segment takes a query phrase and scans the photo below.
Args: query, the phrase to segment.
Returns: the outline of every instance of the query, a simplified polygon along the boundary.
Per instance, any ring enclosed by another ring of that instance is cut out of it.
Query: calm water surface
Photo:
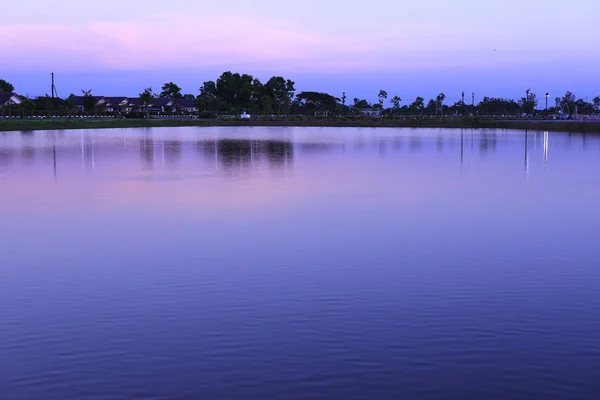
[[[600,382],[600,137],[543,132],[391,129],[235,128],[171,128],[19,133],[0,133],[0,399],[75,399],[273,399],[598,398]]]

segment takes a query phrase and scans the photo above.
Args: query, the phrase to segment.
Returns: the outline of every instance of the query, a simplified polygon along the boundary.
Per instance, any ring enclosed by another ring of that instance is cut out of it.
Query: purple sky
[[[507,0],[487,2],[479,0],[431,0],[411,3],[395,0],[381,0],[375,3],[332,0],[306,0],[296,3],[272,0],[227,0],[216,2],[185,0],[170,3],[163,0],[104,0],[100,2],[26,0],[21,2],[9,1],[0,14],[0,53],[3,59],[0,68],[0,78],[10,80],[20,93],[34,95],[49,93],[49,72],[56,72],[58,93],[62,96],[88,89],[99,95],[136,95],[149,85],[157,91],[165,81],[175,81],[187,92],[196,94],[203,81],[216,79],[224,70],[249,73],[265,80],[275,74],[294,80],[298,90],[326,91],[339,96],[344,90],[349,98],[362,97],[374,100],[380,88],[408,100],[418,96],[430,97],[442,91],[450,101],[459,99],[461,91],[475,92],[477,100],[485,95],[520,98],[528,87],[541,97],[549,90],[553,98],[570,89],[582,98],[600,95],[600,55],[597,28],[600,17],[600,0]]]

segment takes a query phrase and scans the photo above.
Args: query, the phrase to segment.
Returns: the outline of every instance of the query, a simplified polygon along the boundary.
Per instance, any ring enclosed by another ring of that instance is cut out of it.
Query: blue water
[[[537,132],[481,130],[283,128],[173,128],[0,133],[0,399],[34,399],[413,399],[484,398],[593,399],[600,390],[600,136]]]

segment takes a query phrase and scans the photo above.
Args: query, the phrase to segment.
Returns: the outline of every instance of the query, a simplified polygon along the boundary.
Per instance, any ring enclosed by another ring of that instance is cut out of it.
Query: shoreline
[[[508,120],[452,119],[414,119],[410,120],[392,119],[343,119],[269,120],[213,120],[191,119],[155,119],[149,120],[139,119],[94,118],[84,119],[74,119],[62,118],[37,120],[25,119],[0,119],[0,132],[19,131],[54,130],[77,129],[101,129],[175,127],[212,127],[216,126],[229,127],[247,127],[349,127],[414,128],[499,129],[549,131],[573,133],[600,133],[600,120],[592,121]]]

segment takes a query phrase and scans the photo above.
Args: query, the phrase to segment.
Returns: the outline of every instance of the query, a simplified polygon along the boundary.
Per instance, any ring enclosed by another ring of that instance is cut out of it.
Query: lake
[[[301,399],[596,398],[600,388],[600,136],[541,132],[481,130],[334,128],[226,128],[220,127],[10,132],[0,133],[0,395],[6,400],[123,399]]]

